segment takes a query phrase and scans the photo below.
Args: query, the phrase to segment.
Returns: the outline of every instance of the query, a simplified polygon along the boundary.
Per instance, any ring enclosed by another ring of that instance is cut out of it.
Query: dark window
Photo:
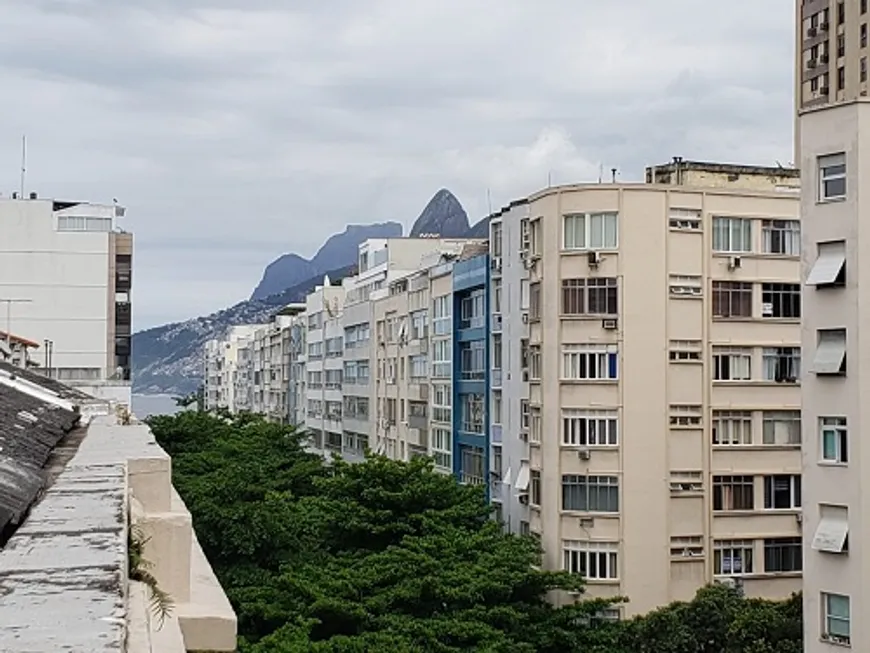
[[[752,317],[752,284],[745,282],[713,281],[713,316],[719,318]]]
[[[845,21],[845,6],[844,2],[840,2],[837,7],[837,25],[843,25]]]
[[[713,511],[729,511],[754,510],[754,476],[713,476]]]
[[[762,288],[762,301],[763,309],[762,316],[766,318],[800,318],[801,312],[800,284],[768,283],[763,283]]]
[[[798,572],[802,570],[802,549],[801,538],[772,538],[764,540],[764,572]]]
[[[562,283],[562,315],[614,315],[618,313],[618,287],[616,278],[578,278],[576,279],[564,279]]]
[[[839,67],[838,69],[837,86],[838,90],[843,90],[845,87],[845,67]]]
[[[768,510],[786,510],[801,508],[801,475],[774,475],[764,477],[764,507]]]

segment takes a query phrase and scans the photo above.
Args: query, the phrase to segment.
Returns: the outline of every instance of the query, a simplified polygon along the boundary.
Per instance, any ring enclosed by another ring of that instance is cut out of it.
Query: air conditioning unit
[[[807,63],[807,68],[812,69],[816,68],[817,64],[818,63],[816,59],[810,59]]]
[[[616,330],[618,327],[618,320],[615,318],[606,318],[602,320],[602,328],[606,330]]]
[[[530,377],[529,372],[526,368],[522,372],[522,381],[524,382],[528,382]]]
[[[522,321],[524,324],[528,324],[529,320],[529,313],[524,311],[523,313],[522,311]]]
[[[529,496],[526,492],[525,494],[521,494],[518,496],[518,500],[520,504],[524,505],[528,505],[529,503]]]
[[[589,267],[593,267],[594,268],[599,266],[602,260],[600,252],[596,251],[590,251],[587,256],[588,263]]]
[[[588,461],[591,457],[591,453],[589,449],[580,449],[578,452],[578,458],[581,460]]]
[[[530,269],[534,268],[535,265],[537,261],[538,260],[534,257],[529,256],[531,257],[526,257],[524,260],[524,266],[526,269]]]
[[[816,27],[810,27],[808,30],[807,34],[809,38],[811,38],[815,37],[818,33],[818,31]]]
[[[821,95],[828,95],[829,93],[829,87],[827,86],[824,86],[820,87],[819,91]]]
[[[579,520],[580,527],[586,529],[594,527],[595,523],[594,518],[590,517],[581,517]]]
[[[827,64],[829,61],[829,55],[827,54],[822,54],[819,58],[819,62],[822,64]]]
[[[829,27],[829,23],[827,22],[822,22],[819,26],[819,30],[822,31],[828,31]]]
[[[502,261],[501,257],[493,257],[491,260],[491,269],[497,271],[501,271],[502,267]]]
[[[733,256],[729,258],[728,265],[728,270],[735,270],[740,268],[742,264],[742,260],[740,256]]]

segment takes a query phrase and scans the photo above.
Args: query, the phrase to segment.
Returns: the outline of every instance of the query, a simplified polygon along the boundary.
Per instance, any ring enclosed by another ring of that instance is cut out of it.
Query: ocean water
[[[143,419],[151,415],[171,415],[183,409],[176,405],[173,395],[142,395],[134,394],[132,397],[132,406],[134,415],[139,419]]]

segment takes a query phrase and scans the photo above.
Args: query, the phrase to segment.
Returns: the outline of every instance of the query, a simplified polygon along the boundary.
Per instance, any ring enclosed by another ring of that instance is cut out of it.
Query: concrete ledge
[[[237,618],[230,603],[218,581],[194,534],[191,549],[191,577],[190,602],[177,606],[177,613],[187,651],[235,651],[237,643]]]

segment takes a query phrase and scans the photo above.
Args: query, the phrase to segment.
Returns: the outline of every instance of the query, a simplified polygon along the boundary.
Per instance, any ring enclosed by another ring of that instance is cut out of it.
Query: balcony
[[[492,389],[498,389],[502,387],[503,380],[502,379],[502,369],[492,369],[491,372],[491,376],[490,380]]]

